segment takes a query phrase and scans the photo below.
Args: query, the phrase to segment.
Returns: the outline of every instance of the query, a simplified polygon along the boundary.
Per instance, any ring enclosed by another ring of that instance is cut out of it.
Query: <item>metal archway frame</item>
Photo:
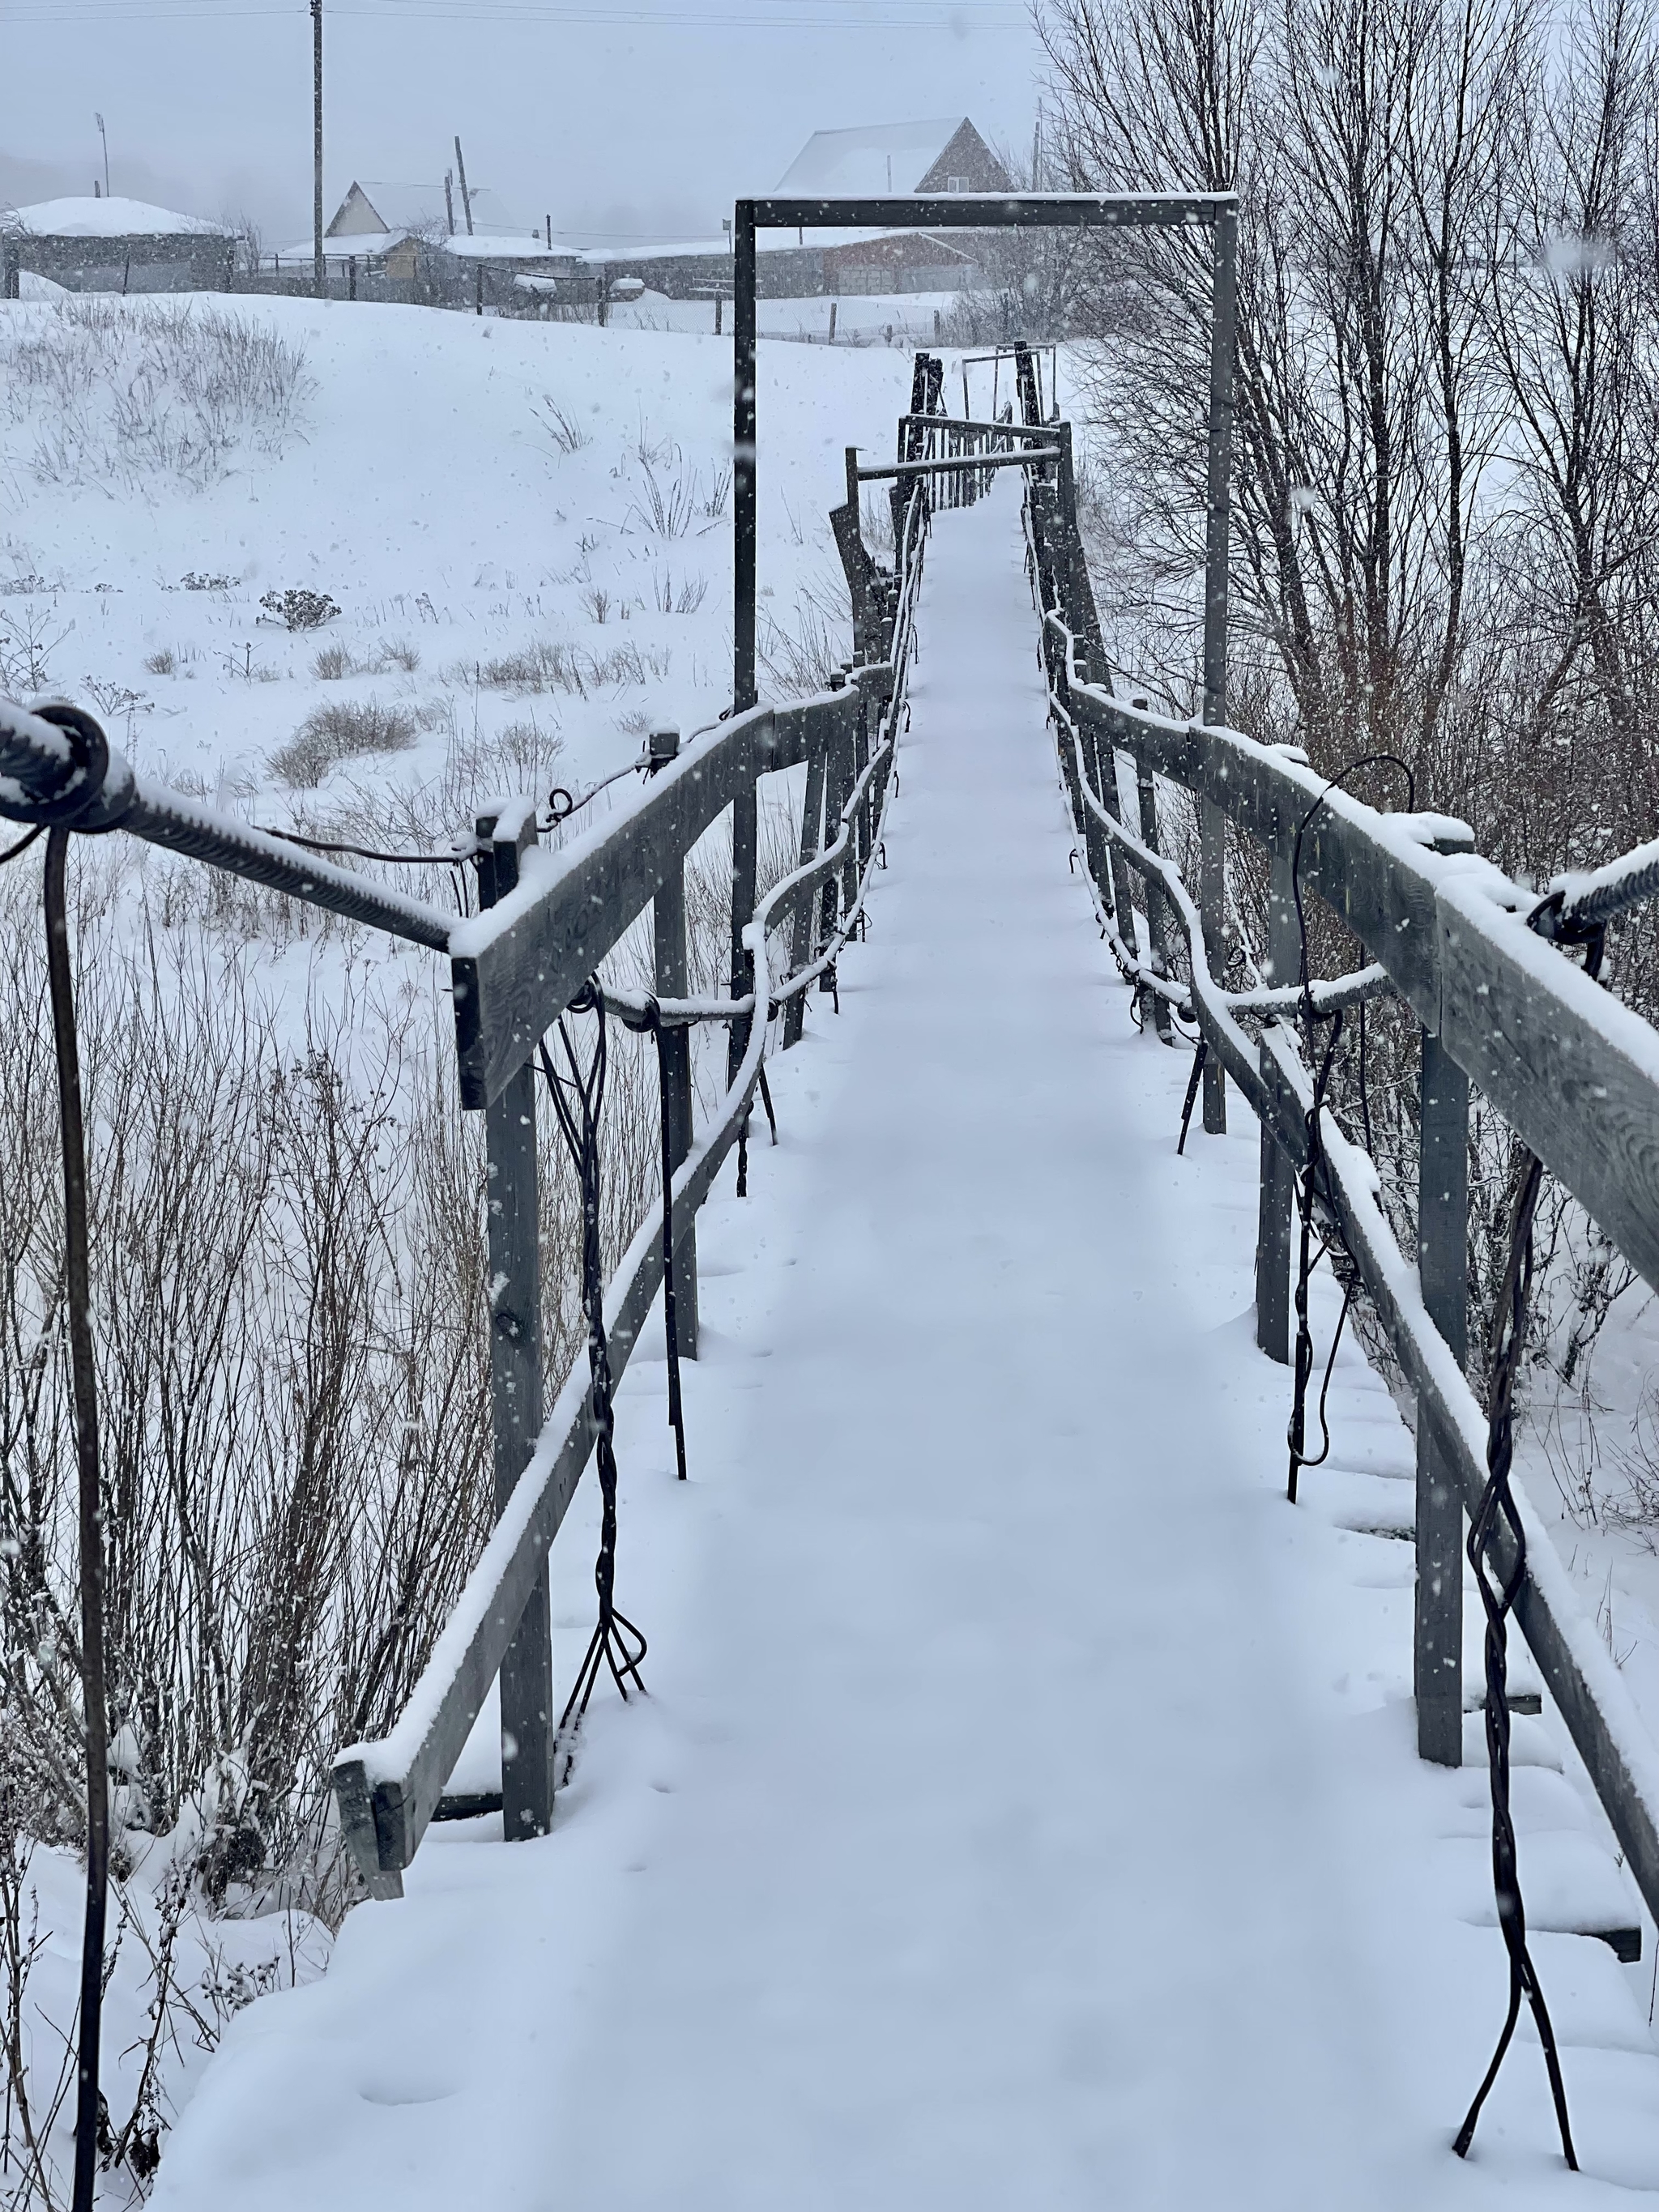
[[[899,197],[747,199],[736,202],[733,228],[733,368],[734,707],[738,712],[756,703],[757,567],[757,235],[763,228],[1177,228],[1208,224],[1214,236],[1206,489],[1206,599],[1203,662],[1205,721],[1220,724],[1226,714],[1227,568],[1233,391],[1237,200],[1236,193],[916,195]]]

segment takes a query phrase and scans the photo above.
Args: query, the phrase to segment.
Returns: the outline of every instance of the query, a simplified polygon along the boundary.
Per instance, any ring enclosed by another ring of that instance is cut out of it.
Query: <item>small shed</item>
[[[236,240],[223,225],[122,197],[71,197],[0,212],[0,296],[18,297],[20,273],[27,272],[76,292],[153,293],[231,289],[235,269]]]

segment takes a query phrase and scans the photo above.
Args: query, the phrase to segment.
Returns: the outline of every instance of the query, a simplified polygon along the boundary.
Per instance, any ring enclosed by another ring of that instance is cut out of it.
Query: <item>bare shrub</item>
[[[179,663],[175,652],[170,647],[164,647],[146,657],[143,665],[147,672],[157,676],[170,677],[177,673]]]
[[[310,392],[303,349],[255,317],[194,301],[178,302],[76,295],[8,318],[0,333],[0,406],[15,428],[33,434],[33,445],[16,454],[41,482],[136,488],[159,476],[198,489],[222,477],[240,453],[277,453],[298,430]]]
[[[592,433],[556,402],[550,395],[544,394],[541,402],[532,410],[556,449],[564,455],[572,454],[592,442]]]
[[[415,710],[372,701],[333,701],[312,710],[292,740],[270,757],[272,770],[295,787],[313,787],[340,761],[367,753],[382,754],[404,750],[413,744],[422,726]]]
[[[318,681],[338,681],[358,672],[359,665],[348,647],[336,641],[321,648],[313,659],[312,672]]]
[[[411,675],[418,670],[421,661],[421,650],[407,639],[381,639],[378,650],[378,663],[383,668],[394,668]]]

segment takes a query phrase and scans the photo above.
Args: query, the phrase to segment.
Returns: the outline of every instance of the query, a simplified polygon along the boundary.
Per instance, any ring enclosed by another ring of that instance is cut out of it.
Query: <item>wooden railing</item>
[[[1488,1420],[1466,1376],[1468,1093],[1474,1084],[1651,1286],[1659,1286],[1659,1033],[1527,925],[1538,900],[1478,855],[1466,825],[1430,814],[1382,813],[1319,776],[1295,749],[1266,746],[1214,721],[1170,719],[1115,696],[1078,529],[1066,426],[1046,426],[1064,450],[1030,480],[1026,512],[1053,716],[1068,797],[1103,925],[1154,1020],[1178,1004],[1197,1022],[1212,1073],[1224,1071],[1262,1126],[1256,1306],[1258,1344],[1276,1360],[1288,1359],[1292,1181],[1307,1163],[1313,1082],[1295,1030],[1301,950],[1295,894],[1314,892],[1362,942],[1372,963],[1344,987],[1354,999],[1392,989],[1416,1015],[1422,1047],[1419,1253],[1408,1261],[1382,1212],[1374,1164],[1322,1108],[1320,1199],[1417,1400],[1414,1673],[1419,1752],[1446,1765],[1462,1761],[1463,1516],[1476,1510],[1487,1483]],[[1516,1492],[1526,1565],[1513,1610],[1650,1911],[1659,1919],[1659,1761],[1613,1658],[1585,1616],[1541,1522]],[[1225,934],[1227,837],[1253,839],[1268,856],[1267,989],[1232,994],[1216,980]],[[1195,897],[1159,845],[1155,778],[1191,794],[1201,824],[1201,879]],[[1122,820],[1118,757],[1127,756],[1139,802],[1138,832]],[[1219,1082],[1206,1095],[1206,1127],[1225,1127]],[[1502,1531],[1493,1565],[1507,1577],[1516,1547]],[[1177,939],[1187,954],[1191,984],[1172,973]],[[1138,940],[1137,902],[1151,942]]]

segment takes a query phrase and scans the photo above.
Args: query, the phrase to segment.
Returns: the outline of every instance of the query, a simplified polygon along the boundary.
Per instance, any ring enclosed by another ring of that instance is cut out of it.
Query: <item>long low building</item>
[[[73,291],[149,293],[232,289],[237,248],[235,236],[222,224],[121,197],[87,196],[64,198],[0,212],[0,296],[17,298],[20,276],[26,272]]]

